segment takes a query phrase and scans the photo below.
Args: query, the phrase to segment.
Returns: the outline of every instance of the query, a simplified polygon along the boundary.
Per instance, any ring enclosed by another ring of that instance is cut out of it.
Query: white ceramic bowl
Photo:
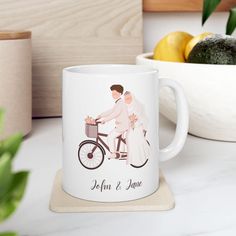
[[[158,69],[160,77],[165,78],[169,78],[174,80],[181,84],[184,90],[189,104],[190,116],[190,125],[189,132],[194,135],[215,140],[232,141],[236,141],[236,65],[218,65],[202,64],[182,63],[158,61],[152,59],[152,53],[147,53],[137,56],[136,61],[137,64],[144,64],[152,66]],[[174,123],[176,119],[176,112],[174,98],[170,89],[166,88],[161,91],[160,96],[160,112]]]

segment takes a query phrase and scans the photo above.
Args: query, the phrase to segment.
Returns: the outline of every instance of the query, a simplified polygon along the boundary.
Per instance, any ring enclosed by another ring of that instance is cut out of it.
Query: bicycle
[[[106,155],[106,148],[109,153],[109,148],[105,141],[101,138],[106,136],[107,138],[108,134],[98,132],[98,127],[99,123],[102,123],[96,121],[95,124],[85,124],[85,133],[88,138],[93,138],[97,139],[95,141],[90,139],[82,141],[79,145],[78,154],[78,158],[81,165],[87,169],[93,170],[98,168],[103,164],[105,155]],[[119,160],[126,160],[127,156],[127,152],[121,152],[120,150],[121,144],[126,145],[126,141],[122,134],[115,139],[117,139],[116,154],[116,159]],[[131,166],[135,168],[140,168],[147,164],[148,159],[146,159],[144,163],[138,166],[131,164]],[[149,145],[148,141],[147,142]]]

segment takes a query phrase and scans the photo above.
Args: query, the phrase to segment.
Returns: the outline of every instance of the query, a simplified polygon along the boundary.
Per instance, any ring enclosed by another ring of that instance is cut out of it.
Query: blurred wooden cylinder
[[[4,138],[8,136],[17,132],[20,132],[24,135],[28,134],[31,130],[32,124],[32,67],[31,44],[31,32],[24,31],[20,32],[5,31],[3,32],[0,31],[0,107],[5,110],[5,115],[4,122],[3,131],[0,135],[0,139]]]

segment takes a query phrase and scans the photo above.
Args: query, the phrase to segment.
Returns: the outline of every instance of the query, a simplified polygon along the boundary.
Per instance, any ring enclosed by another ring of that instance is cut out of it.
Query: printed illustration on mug
[[[135,168],[141,168],[146,164],[150,155],[150,145],[146,138],[148,125],[148,121],[143,104],[138,100],[136,98],[132,92],[128,91],[124,92],[124,87],[119,84],[114,84],[110,87],[111,95],[115,102],[114,106],[110,109],[102,113],[95,118],[88,116],[85,119],[85,133],[88,138],[93,138],[96,140],[90,140],[92,139],[82,141],[79,145],[78,154],[78,158],[83,167],[90,169],[95,169],[101,166],[104,160],[104,156],[107,154],[109,159],[126,160],[126,164],[128,164]],[[99,132],[99,127],[113,120],[115,121],[115,127],[107,134]],[[104,141],[105,137],[107,141]]]

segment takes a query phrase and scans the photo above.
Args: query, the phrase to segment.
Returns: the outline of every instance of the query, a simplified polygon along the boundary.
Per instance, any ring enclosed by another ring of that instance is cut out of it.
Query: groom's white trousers
[[[111,153],[117,152],[116,151],[116,142],[115,142],[117,137],[121,135],[123,133],[116,131],[118,130],[114,129],[108,134],[107,138],[109,149]]]

